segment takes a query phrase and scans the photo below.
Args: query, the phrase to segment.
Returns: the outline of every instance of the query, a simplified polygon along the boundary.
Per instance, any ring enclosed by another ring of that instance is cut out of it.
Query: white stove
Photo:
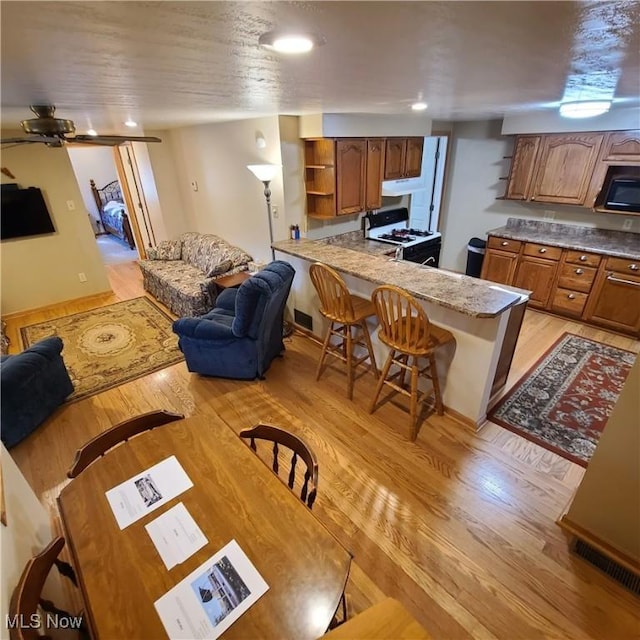
[[[402,259],[413,262],[417,262],[431,266],[438,267],[441,244],[441,234],[437,232],[408,228],[409,213],[407,207],[395,209],[368,213],[365,217],[368,222],[364,235],[369,239],[394,245],[400,250],[396,252]]]

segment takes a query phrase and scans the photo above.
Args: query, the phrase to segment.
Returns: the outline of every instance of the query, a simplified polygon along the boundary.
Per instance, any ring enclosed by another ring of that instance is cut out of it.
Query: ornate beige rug
[[[172,319],[145,296],[20,328],[25,348],[48,336],[58,336],[65,342],[62,355],[75,389],[68,401],[75,401],[125,383],[183,360],[183,356],[177,345],[177,337],[171,330]]]

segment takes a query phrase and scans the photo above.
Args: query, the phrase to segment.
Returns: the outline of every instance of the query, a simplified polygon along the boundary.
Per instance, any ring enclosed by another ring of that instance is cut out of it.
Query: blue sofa
[[[179,346],[184,354],[189,371],[211,376],[239,379],[249,379],[262,378],[274,358],[284,351],[282,336],[284,310],[295,272],[288,262],[276,260],[244,282],[236,289],[226,289],[218,296],[213,310],[198,318],[181,318],[173,323],[173,330],[179,337]]]
[[[0,392],[1,396],[0,413],[1,420],[0,431],[1,440],[7,448],[13,447],[29,435],[73,392],[74,388],[61,355],[63,341],[58,337],[49,337],[38,342],[19,354],[2,356],[0,367]]]

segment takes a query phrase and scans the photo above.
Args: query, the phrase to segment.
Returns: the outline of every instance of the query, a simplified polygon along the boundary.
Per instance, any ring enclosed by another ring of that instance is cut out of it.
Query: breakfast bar
[[[442,383],[444,403],[449,414],[477,429],[482,425],[492,398],[505,384],[528,296],[527,291],[496,284],[440,269],[436,269],[392,258],[380,252],[380,243],[373,243],[354,234],[344,234],[344,239],[339,236],[322,240],[299,239],[276,242],[273,247],[280,258],[291,262],[296,272],[289,303],[296,318],[307,317],[310,331],[317,337],[324,332],[325,322],[318,310],[319,302],[308,275],[309,264],[320,261],[340,272],[352,293],[367,297],[381,284],[391,284],[405,289],[421,302],[431,321],[451,331],[456,341],[438,353],[438,369]],[[386,347],[376,339],[376,326],[370,325],[377,360],[381,363],[386,355]]]

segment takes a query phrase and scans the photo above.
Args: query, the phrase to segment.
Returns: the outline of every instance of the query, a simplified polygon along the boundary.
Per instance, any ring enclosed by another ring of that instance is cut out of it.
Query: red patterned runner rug
[[[586,468],[637,354],[566,332],[489,412],[488,419]]]

